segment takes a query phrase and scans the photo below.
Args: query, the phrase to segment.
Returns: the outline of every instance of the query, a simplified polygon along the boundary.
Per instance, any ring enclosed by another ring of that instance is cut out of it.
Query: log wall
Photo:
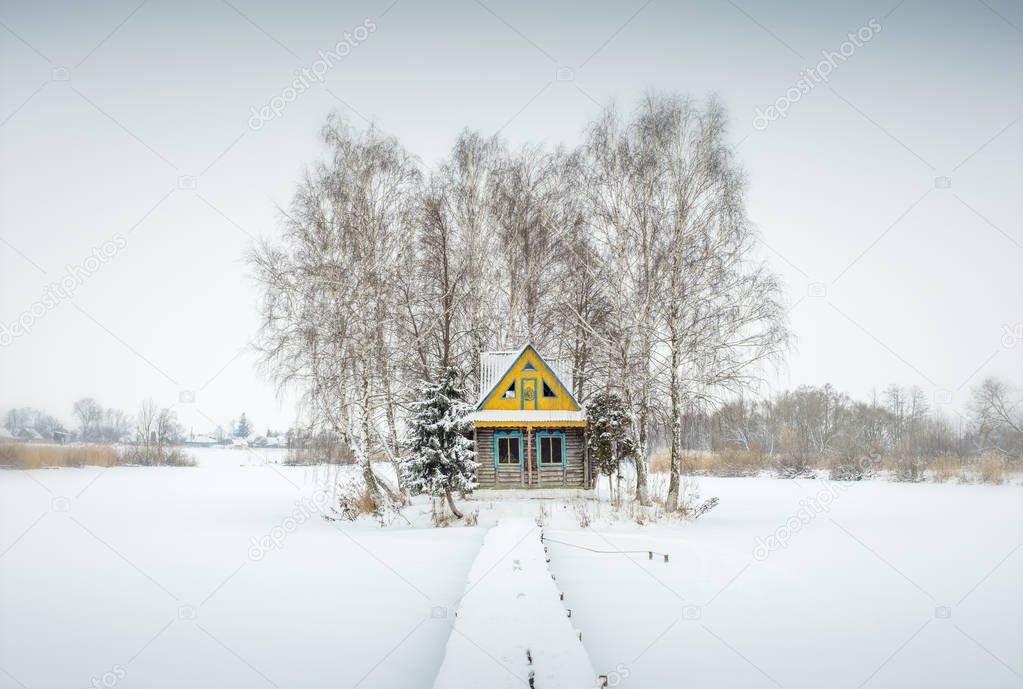
[[[544,488],[585,487],[589,473],[585,465],[586,458],[584,429],[580,427],[554,428],[544,427],[542,431],[565,432],[566,466],[536,467],[536,452],[535,433],[537,429],[533,429],[533,437],[529,439],[526,427],[497,429],[486,427],[476,428],[475,435],[478,467],[477,479],[481,487],[517,488],[530,487]],[[522,432],[522,451],[524,455],[522,466],[502,466],[494,468],[494,435],[496,430]]]

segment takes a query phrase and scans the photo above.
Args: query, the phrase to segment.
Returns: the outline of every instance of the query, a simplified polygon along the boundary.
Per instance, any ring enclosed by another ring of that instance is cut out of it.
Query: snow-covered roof
[[[470,414],[468,418],[475,423],[520,423],[524,425],[532,423],[570,423],[585,422],[585,413],[581,411],[569,411],[521,410],[478,410]]]
[[[522,350],[514,350],[483,352],[480,356],[480,375],[479,398],[480,402],[518,357]]]
[[[480,385],[478,402],[481,402],[531,344],[527,344],[519,349],[487,352],[483,352],[480,356]],[[563,359],[549,359],[543,358],[544,362],[549,365],[566,390],[572,391],[574,385],[570,361]]]

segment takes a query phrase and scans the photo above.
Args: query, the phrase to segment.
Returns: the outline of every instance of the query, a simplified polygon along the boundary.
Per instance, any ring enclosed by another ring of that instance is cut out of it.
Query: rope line
[[[652,553],[666,558],[667,554],[651,550],[604,550],[596,549],[581,545],[560,541],[543,536],[543,543],[547,542],[564,545],[600,554],[648,554]]]

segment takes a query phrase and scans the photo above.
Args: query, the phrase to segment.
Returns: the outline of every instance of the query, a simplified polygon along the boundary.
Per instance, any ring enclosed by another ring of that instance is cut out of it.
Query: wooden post
[[[478,453],[477,429],[474,423],[472,438],[473,442],[473,450]],[[496,483],[496,472],[497,470],[495,466],[495,485]],[[477,481],[479,477],[479,473],[477,469]]]
[[[562,467],[563,478],[563,487],[567,487],[567,468],[569,455],[568,448],[568,444],[570,436],[569,429],[560,429],[565,432],[562,440],[563,446],[562,448],[564,460]]]
[[[522,457],[520,457],[520,483],[524,488],[525,484],[526,476],[525,471],[526,473],[525,459]],[[520,446],[520,452],[524,452],[524,448]]]
[[[532,470],[532,463],[531,459],[532,455],[532,427],[527,425],[527,437],[526,456],[523,458],[527,466],[528,484],[531,488],[533,483]]]
[[[588,446],[587,442],[588,436],[588,428],[584,426],[583,429],[583,453],[584,475],[584,487],[587,489],[591,488],[590,481],[590,473],[591,475],[588,453]]]

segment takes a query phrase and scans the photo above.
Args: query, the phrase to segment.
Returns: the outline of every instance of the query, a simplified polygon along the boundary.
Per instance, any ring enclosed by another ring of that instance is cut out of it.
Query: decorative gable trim
[[[573,392],[560,380],[555,369],[536,349],[532,344],[528,343],[520,349],[516,355],[512,358],[510,363],[496,379],[490,390],[482,396],[475,409],[480,411],[486,403],[491,399],[506,376],[519,362],[526,353],[532,352],[565,393],[576,409],[582,410],[582,406],[574,396]],[[537,390],[537,395],[541,394],[540,390]]]

